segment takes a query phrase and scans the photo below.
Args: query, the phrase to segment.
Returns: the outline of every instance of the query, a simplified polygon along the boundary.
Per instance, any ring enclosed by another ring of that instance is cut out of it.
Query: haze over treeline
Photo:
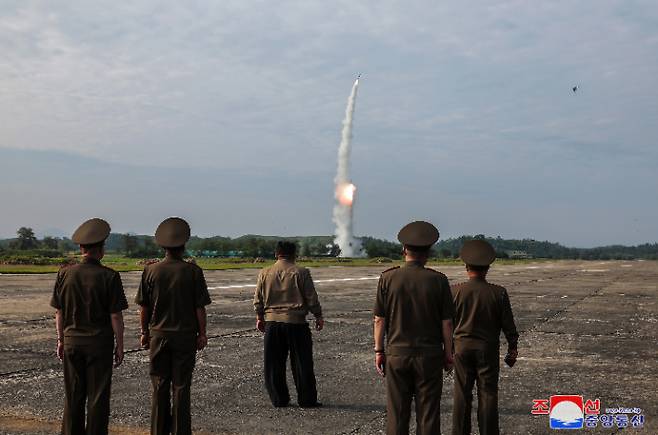
[[[576,248],[564,246],[558,243],[531,239],[506,239],[478,234],[440,240],[433,248],[433,256],[439,258],[457,258],[460,248],[467,239],[485,239],[495,247],[499,258],[536,258],[559,259],[607,260],[658,259],[658,243],[649,243],[633,246],[613,245],[590,248]],[[275,245],[278,240],[293,240],[297,243],[299,256],[309,257],[335,257],[340,253],[340,249],[334,242],[333,236],[301,236],[293,237],[245,235],[235,238],[219,236],[202,238],[194,235],[187,244],[188,254],[199,257],[220,257],[273,258]],[[22,227],[17,232],[17,238],[0,240],[0,257],[40,255],[51,256],[61,255],[78,249],[69,238],[44,237],[42,240],[37,238],[31,228]],[[161,256],[161,251],[155,243],[153,236],[143,235],[112,233],[106,242],[106,249],[110,252],[120,253],[130,257],[142,258]],[[365,236],[360,238],[369,258],[383,257],[400,260],[402,247],[398,242]]]

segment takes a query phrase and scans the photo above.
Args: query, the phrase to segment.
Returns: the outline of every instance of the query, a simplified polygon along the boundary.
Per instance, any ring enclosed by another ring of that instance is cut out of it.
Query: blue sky
[[[294,235],[331,233],[332,184],[344,105],[356,73],[363,73],[355,114],[352,175],[358,189],[354,220],[357,233],[393,239],[404,222],[424,218],[437,224],[443,237],[477,233],[558,241],[573,247],[658,241],[658,90],[658,5],[653,1],[529,2],[391,2],[247,2],[52,2],[4,1],[0,13],[0,193],[3,200],[0,236],[11,236],[20,225],[29,225],[41,232],[72,231],[81,220],[98,215],[108,218],[115,230],[150,234],[161,219],[176,214],[190,219],[195,234],[232,236],[248,233]],[[569,88],[580,85],[575,96]]]

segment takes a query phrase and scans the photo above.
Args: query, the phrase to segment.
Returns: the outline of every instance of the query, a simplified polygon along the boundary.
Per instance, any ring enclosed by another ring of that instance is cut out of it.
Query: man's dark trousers
[[[453,435],[471,434],[471,415],[474,385],[477,381],[478,408],[477,413],[479,430],[481,435],[499,435],[498,394],[499,364],[499,348],[497,344],[493,345],[476,341],[457,341],[455,343],[455,359],[454,363],[455,381],[453,416]]]
[[[150,339],[150,373],[153,389],[151,421],[151,434],[156,435],[170,434],[187,435],[192,434],[191,425],[191,403],[190,399],[192,378],[196,355],[196,336],[189,334],[180,334],[176,336],[155,336]],[[173,391],[173,400],[170,399]]]
[[[65,388],[65,401],[62,430],[64,435],[79,435],[86,434],[103,435],[108,433],[111,382],[113,362],[113,338],[108,340],[99,339],[97,343],[81,344],[75,344],[65,343],[63,360]],[[85,428],[85,401],[87,411]]]
[[[311,332],[307,323],[299,324],[267,321],[265,325],[264,352],[264,368],[265,384],[272,403],[276,407],[288,405],[290,398],[286,380],[286,361],[289,352],[294,382],[297,390],[298,404],[302,406],[314,406],[317,402],[316,380],[314,375]]]
[[[409,435],[409,425],[412,399],[415,400],[417,427],[416,433],[420,435],[432,435],[441,433],[440,405],[442,393],[443,379],[443,351],[436,351],[426,354],[392,355],[387,353],[386,362],[387,420],[386,428],[389,435]]]

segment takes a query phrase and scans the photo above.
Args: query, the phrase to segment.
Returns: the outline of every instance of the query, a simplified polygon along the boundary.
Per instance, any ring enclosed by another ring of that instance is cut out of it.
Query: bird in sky
[[[578,91],[579,87],[577,84],[576,86],[572,87],[572,90],[574,94]]]

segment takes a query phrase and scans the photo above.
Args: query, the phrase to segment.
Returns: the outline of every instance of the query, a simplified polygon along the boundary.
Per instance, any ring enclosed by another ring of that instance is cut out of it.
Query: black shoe
[[[284,402],[282,403],[273,403],[273,406],[276,408],[284,408],[289,406],[289,402]]]
[[[305,404],[300,404],[298,405],[302,408],[318,408],[323,406],[321,402],[315,401],[317,402]]]

